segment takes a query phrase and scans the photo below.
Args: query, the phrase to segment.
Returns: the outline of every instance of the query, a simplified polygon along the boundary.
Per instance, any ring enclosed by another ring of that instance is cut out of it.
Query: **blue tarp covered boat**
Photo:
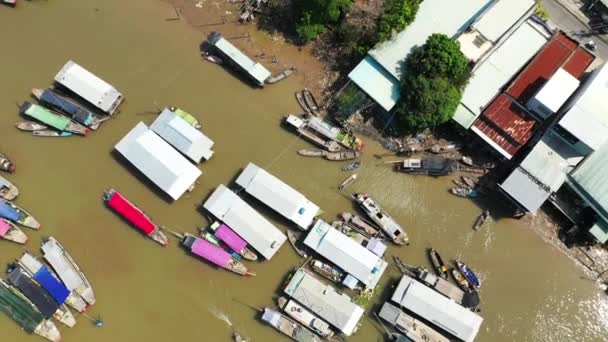
[[[25,296],[31,300],[46,319],[53,317],[53,314],[58,310],[59,306],[48,294],[45,290],[35,284],[28,276],[23,273],[20,268],[16,268],[8,275],[7,280],[20,290]]]
[[[33,88],[31,93],[45,106],[59,112],[64,113],[75,121],[88,127],[95,130],[99,127],[99,122],[92,112],[72,102],[66,98],[49,89],[42,90]]]
[[[20,213],[11,206],[6,202],[2,200],[0,200],[0,217],[7,219],[11,221],[15,221],[15,222],[19,220],[21,216]]]
[[[59,280],[52,275],[46,266],[42,266],[36,274],[34,274],[33,279],[39,283],[53,298],[59,305],[63,304],[70,295],[71,291],[64,286]]]

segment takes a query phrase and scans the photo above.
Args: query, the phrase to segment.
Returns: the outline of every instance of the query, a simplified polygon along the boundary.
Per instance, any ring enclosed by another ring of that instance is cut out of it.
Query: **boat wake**
[[[208,308],[208,310],[213,316],[220,320],[224,322],[230,327],[234,326],[233,325],[229,318],[229,317],[216,307],[212,307]]]

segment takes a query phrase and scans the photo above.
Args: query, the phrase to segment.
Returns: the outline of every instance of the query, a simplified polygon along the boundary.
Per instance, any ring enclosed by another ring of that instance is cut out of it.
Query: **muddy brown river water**
[[[88,275],[99,300],[89,314],[102,317],[106,326],[98,328],[81,316],[75,329],[61,328],[65,341],[228,341],[233,327],[255,341],[281,341],[286,339],[258,321],[259,314],[239,301],[259,306],[270,305],[287,272],[301,261],[287,243],[270,262],[249,263],[259,276],[246,279],[212,267],[186,254],[175,241],[166,249],[137,234],[104,206],[101,199],[103,188],[113,186],[145,210],[159,223],[177,230],[194,232],[196,227],[208,224],[196,208],[218,184],[229,183],[248,162],[255,162],[305,194],[325,211],[324,219],[332,221],[337,213],[352,209],[352,203],[334,189],[345,176],[340,164],[297,156],[295,150],[311,146],[280,126],[283,115],[299,111],[292,92],[302,86],[294,78],[262,90],[251,88],[223,69],[201,60],[197,49],[204,36],[183,22],[164,21],[173,11],[167,4],[150,0],[56,0],[28,2],[22,1],[18,10],[0,7],[0,150],[10,155],[18,165],[16,174],[8,176],[23,192],[17,203],[30,210],[44,225],[39,232],[27,230],[31,240],[24,248],[39,254],[40,239],[51,234],[61,241]],[[484,283],[481,292],[483,325],[477,341],[606,341],[608,337],[608,299],[594,283],[588,280],[569,259],[543,242],[537,235],[515,219],[493,219],[481,232],[473,232],[470,225],[480,210],[474,203],[446,194],[451,180],[398,175],[372,157],[381,147],[368,141],[358,181],[349,190],[369,192],[410,232],[411,247],[389,247],[388,255],[397,255],[410,264],[428,264],[425,249],[431,245],[440,251],[445,259],[462,258],[474,268]],[[203,175],[194,192],[170,204],[111,152],[115,143],[139,121],[153,122],[155,104],[179,106],[200,117],[204,132],[216,142],[214,159],[200,165]],[[28,100],[31,87],[47,87],[63,64],[71,58],[119,88],[127,97],[120,113],[87,138],[45,139],[18,132],[13,125],[20,120],[15,103]],[[25,335],[14,322],[0,314],[0,341],[42,341],[39,337]],[[383,341],[380,328],[368,310],[360,331],[348,341]],[[0,262],[4,264],[19,256],[24,247],[0,241]],[[284,230],[288,223],[258,203],[252,204]],[[392,265],[384,275],[382,284],[393,283],[399,274]]]

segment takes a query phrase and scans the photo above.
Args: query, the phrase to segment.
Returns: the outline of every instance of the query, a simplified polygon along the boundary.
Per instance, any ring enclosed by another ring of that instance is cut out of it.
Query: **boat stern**
[[[22,222],[23,225],[29,228],[35,229],[39,229],[41,226],[41,225],[36,219],[31,216],[27,216]]]
[[[70,310],[64,305],[62,305],[53,316],[55,319],[68,327],[73,328],[76,324],[76,320],[74,316]]]
[[[57,342],[61,341],[62,337],[60,332],[56,325],[50,320],[45,320],[35,329],[34,333],[52,342]]]

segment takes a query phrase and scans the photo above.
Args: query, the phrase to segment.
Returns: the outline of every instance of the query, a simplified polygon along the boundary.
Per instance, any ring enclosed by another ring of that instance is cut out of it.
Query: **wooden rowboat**
[[[352,160],[357,158],[360,156],[360,152],[356,151],[344,151],[340,152],[329,152],[323,156],[328,160],[335,161],[341,161]]]
[[[357,174],[353,174],[347,178],[343,181],[342,181],[338,187],[338,190],[342,191],[343,190],[347,187],[354,183],[357,178]]]
[[[0,198],[2,198],[6,200],[13,200],[19,195],[19,191],[17,187],[5,178],[1,176],[0,177]]]
[[[0,238],[20,244],[25,244],[28,239],[27,235],[22,231],[13,223],[5,219],[0,218]]]
[[[436,273],[441,277],[447,280],[448,274],[447,272],[448,270],[440,255],[435,249],[431,248],[428,251],[429,257]]]
[[[14,172],[16,167],[14,163],[5,155],[1,153],[0,154],[0,170],[5,171],[10,173]]]
[[[38,131],[33,131],[32,134],[33,136],[42,137],[69,137],[73,135],[73,133],[71,132],[59,132],[51,130],[40,130]]]
[[[273,84],[283,80],[290,76],[295,70],[295,68],[290,68],[283,71],[276,75],[272,76],[265,80],[265,83],[269,84]]]
[[[351,163],[350,163],[342,167],[342,171],[349,171],[357,169],[361,166],[361,162],[357,162],[359,161]]]
[[[341,271],[329,264],[323,262],[319,260],[313,259],[311,263],[310,262],[310,267],[317,273],[326,278],[334,282],[339,283],[344,275]]]
[[[22,131],[32,132],[36,131],[47,130],[48,126],[36,122],[30,121],[23,121],[16,124],[16,128]]]
[[[324,150],[316,149],[301,149],[296,152],[299,154],[299,155],[309,157],[319,157],[326,156],[329,152]]]
[[[320,112],[319,107],[316,100],[310,90],[306,88],[302,91],[302,92],[305,102],[307,106],[311,111],[314,115],[319,116]]]
[[[475,230],[480,230],[478,229],[482,226],[489,216],[489,211],[485,210],[478,216],[473,226],[474,231]]]
[[[296,232],[292,230],[288,229],[287,232],[287,236],[289,240],[290,243],[298,255],[302,257],[302,258],[306,258],[307,254],[302,248],[298,247],[298,241],[300,237],[301,232]]]
[[[207,52],[203,52],[203,57],[208,61],[215,64],[221,65],[225,62],[218,56],[214,55]]]
[[[461,179],[464,184],[466,184],[466,186],[472,189],[474,189],[477,187],[477,183],[479,183],[474,179],[470,177],[466,176],[461,176]]]
[[[311,110],[310,109],[307,105],[304,99],[302,92],[298,91],[299,92],[295,92],[295,96],[298,103],[304,112],[311,114],[312,114]]]
[[[0,215],[10,214],[5,216],[0,216],[1,217],[12,221],[26,227],[34,229],[40,229],[40,223],[30,214],[25,210],[21,208],[15,204],[11,202],[0,199]]]

